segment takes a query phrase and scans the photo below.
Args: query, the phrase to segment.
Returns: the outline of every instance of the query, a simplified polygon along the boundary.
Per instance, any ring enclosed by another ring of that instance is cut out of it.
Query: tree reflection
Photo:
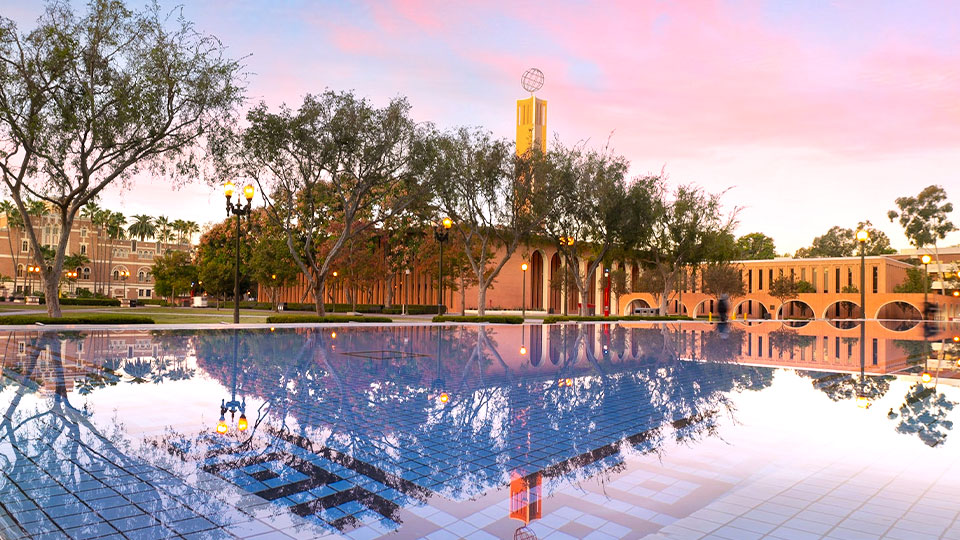
[[[916,383],[909,390],[902,405],[896,413],[892,408],[887,416],[892,420],[900,418],[895,430],[900,433],[916,435],[927,446],[934,447],[943,443],[948,435],[948,431],[952,430],[953,424],[947,417],[949,413],[954,407],[956,403],[947,399],[943,393],[937,393],[936,387],[928,387],[921,383]]]

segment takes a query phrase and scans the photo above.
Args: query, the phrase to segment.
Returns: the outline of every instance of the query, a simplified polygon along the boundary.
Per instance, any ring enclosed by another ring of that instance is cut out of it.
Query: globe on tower
[[[516,146],[517,155],[524,155],[535,146],[546,153],[546,123],[547,101],[538,98],[533,94],[543,86],[544,80],[544,75],[542,71],[536,68],[530,68],[521,75],[521,84],[524,89],[531,93],[530,97],[517,101],[517,108],[516,125],[517,129]]]

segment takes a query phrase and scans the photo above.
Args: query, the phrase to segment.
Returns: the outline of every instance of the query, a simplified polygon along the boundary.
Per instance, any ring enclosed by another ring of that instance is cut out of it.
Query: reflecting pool
[[[654,323],[525,325],[409,325],[180,330],[25,330],[0,332],[0,537],[73,538],[306,538],[323,537],[376,538],[761,538],[960,538],[960,446],[953,432],[960,395],[960,330],[956,325],[791,323]]]

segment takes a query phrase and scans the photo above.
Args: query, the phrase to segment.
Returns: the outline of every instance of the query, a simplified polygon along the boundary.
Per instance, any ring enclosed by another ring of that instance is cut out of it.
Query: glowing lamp
[[[519,351],[521,355],[525,355],[527,354],[527,350],[526,347],[522,346],[521,346],[519,350]]]
[[[338,276],[338,272],[337,271],[333,271],[332,275],[333,277],[337,277]]]
[[[239,419],[238,422],[238,430],[242,432],[246,430],[248,427],[248,422],[246,417],[245,414],[241,414]]]
[[[223,185],[223,191],[225,195],[228,199],[232,197],[236,187],[232,182],[228,181]]]
[[[528,264],[525,262],[521,264],[521,270],[525,272],[526,271],[528,270]]]
[[[960,290],[955,290],[957,291],[953,291],[952,295],[955,297],[960,297]]]
[[[275,327],[271,327],[268,329],[272,332],[275,331]]]
[[[331,339],[336,339],[337,335],[335,331],[333,333],[332,331],[330,335]]]
[[[255,192],[253,184],[248,184],[244,186],[243,191],[244,196],[247,201],[252,201]]]
[[[863,243],[867,241],[869,237],[869,232],[866,230],[858,230],[856,234],[856,237],[857,241]]]
[[[450,229],[452,226],[452,219],[448,217],[446,217],[442,219],[442,227],[445,229]]]
[[[276,274],[272,274],[271,277],[271,279],[275,280],[276,278]]]
[[[445,392],[440,394],[439,399],[441,403],[447,403],[449,400],[449,395]]]
[[[929,264],[931,261],[932,260],[930,255],[926,254],[924,254],[921,258],[921,262],[924,264]]]
[[[926,371],[922,373],[920,378],[923,383],[929,383],[932,379],[932,377],[930,373]]]
[[[222,414],[216,426],[216,432],[222,435],[227,433],[228,429],[227,424],[223,415]]]
[[[571,378],[567,378],[565,381],[567,386],[572,386],[572,380]]]
[[[870,403],[866,396],[857,396],[856,401],[857,408],[858,407],[862,409],[866,409],[870,407]]]
[[[952,338],[954,342],[960,342],[960,336],[955,336]]]

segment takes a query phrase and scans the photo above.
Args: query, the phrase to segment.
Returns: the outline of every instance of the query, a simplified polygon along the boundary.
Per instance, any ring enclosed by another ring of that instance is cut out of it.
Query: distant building
[[[78,274],[75,280],[63,276],[60,288],[62,295],[74,295],[81,289],[115,298],[149,299],[154,297],[154,282],[152,271],[155,257],[169,249],[190,250],[191,245],[122,239],[111,239],[102,228],[95,226],[91,220],[78,217],[74,221],[65,255],[82,255],[88,261],[75,267],[64,266],[64,273],[74,271]],[[0,213],[0,273],[4,277],[0,282],[0,294],[6,297],[44,292],[39,274],[27,271],[37,263],[27,233],[22,229],[12,225],[6,215]],[[32,218],[41,244],[53,250],[59,243],[60,225],[59,218],[53,214]]]

